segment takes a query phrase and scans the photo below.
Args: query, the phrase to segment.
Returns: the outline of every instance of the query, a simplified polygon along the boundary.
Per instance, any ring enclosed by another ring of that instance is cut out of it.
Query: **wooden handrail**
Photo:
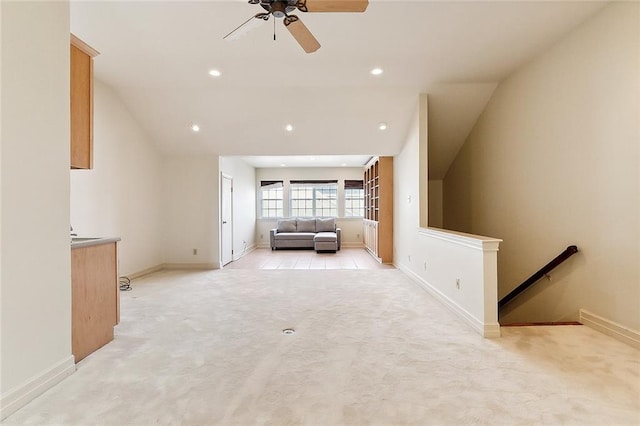
[[[501,308],[511,301],[526,290],[545,275],[574,254],[578,252],[577,246],[571,245],[555,258],[542,268],[513,290],[500,300],[498,304],[498,308]]]

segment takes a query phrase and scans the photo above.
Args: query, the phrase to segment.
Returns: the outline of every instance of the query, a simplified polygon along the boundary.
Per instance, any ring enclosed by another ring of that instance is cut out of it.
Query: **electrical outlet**
[[[360,234],[358,234],[355,236],[359,239],[360,238]]]
[[[460,287],[460,278],[456,278],[456,287],[459,291]]]
[[[196,248],[194,248],[193,251],[192,250],[194,256],[197,255],[198,255],[198,249]]]

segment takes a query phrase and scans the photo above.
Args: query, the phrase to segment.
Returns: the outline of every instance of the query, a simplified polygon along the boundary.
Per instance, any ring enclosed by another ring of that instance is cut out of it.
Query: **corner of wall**
[[[9,416],[46,391],[60,382],[75,372],[75,366],[74,357],[70,356],[52,366],[48,369],[37,374],[19,386],[4,393],[0,396],[0,421]]]

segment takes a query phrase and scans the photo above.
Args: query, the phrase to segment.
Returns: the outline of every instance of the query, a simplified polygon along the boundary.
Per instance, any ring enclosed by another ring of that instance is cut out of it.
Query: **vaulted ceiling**
[[[602,2],[510,1],[484,2],[370,0],[366,13],[297,13],[323,46],[316,53],[306,54],[279,21],[272,19],[235,41],[223,41],[223,36],[262,9],[241,0],[222,1],[71,1],[71,31],[102,53],[95,59],[95,77],[114,88],[151,139],[166,153],[209,152],[224,155],[394,155],[400,151],[418,104],[419,93],[433,93],[429,119],[437,132],[430,134],[430,141],[441,150],[437,175],[443,175],[457,149],[450,144],[462,143],[497,83],[548,47],[603,6]],[[369,73],[375,66],[385,70],[379,77]],[[222,71],[220,78],[208,75],[211,68]],[[197,134],[190,129],[193,122],[201,127]],[[387,130],[378,130],[381,122],[387,123]],[[294,127],[290,133],[283,128],[288,123]]]

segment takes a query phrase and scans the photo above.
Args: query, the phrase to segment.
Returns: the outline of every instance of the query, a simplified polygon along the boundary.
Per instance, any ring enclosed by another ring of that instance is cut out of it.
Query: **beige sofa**
[[[335,218],[288,218],[286,219],[279,219],[275,228],[270,230],[270,244],[272,250],[292,248],[311,248],[317,251],[336,251],[340,250],[341,242],[341,229],[336,226]]]

